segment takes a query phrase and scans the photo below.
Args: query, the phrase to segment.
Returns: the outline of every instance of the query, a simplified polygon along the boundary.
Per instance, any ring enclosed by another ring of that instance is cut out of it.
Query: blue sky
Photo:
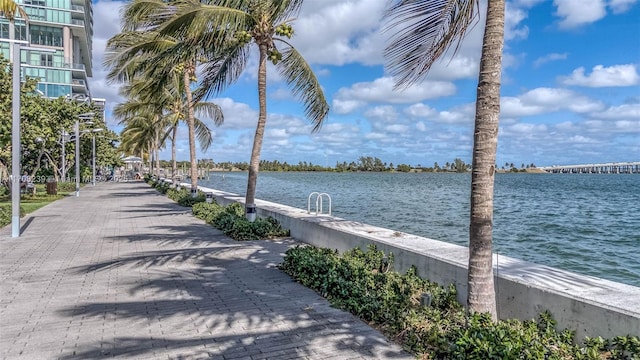
[[[471,162],[474,108],[484,17],[474,26],[455,57],[447,56],[434,66],[424,81],[401,92],[392,91],[393,81],[385,71],[382,53],[385,43],[380,20],[386,0],[306,0],[293,25],[295,34],[291,41],[312,66],[323,87],[332,109],[320,132],[312,134],[310,124],[303,116],[301,105],[294,100],[273,66],[268,69],[268,119],[261,159],[293,162],[304,161],[333,166],[337,161],[356,161],[361,156],[373,156],[390,163],[432,166],[435,161],[441,164],[458,158]],[[640,160],[640,7],[637,0],[514,0],[507,3],[500,125],[497,163],[534,164],[540,166]],[[215,161],[249,161],[257,117],[256,58],[255,53],[242,78],[224,93],[210,100],[222,105],[226,124],[213,128],[214,142],[208,151],[198,153],[198,158],[211,158]],[[118,96],[118,86],[106,83],[101,65],[106,41],[119,31],[119,9],[125,2],[101,1],[94,3],[94,76],[90,84],[93,97],[108,99],[107,116],[111,128],[119,130],[119,126],[109,118],[112,107],[123,99]],[[178,160],[188,160],[187,128],[180,128]],[[170,159],[167,148],[160,157]]]

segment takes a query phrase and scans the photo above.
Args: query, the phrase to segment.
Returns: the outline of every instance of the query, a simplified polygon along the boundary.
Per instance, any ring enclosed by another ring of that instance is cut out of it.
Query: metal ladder
[[[311,213],[311,201],[313,196],[315,196],[315,214],[320,215],[325,214],[323,211],[324,210],[323,205],[323,198],[327,198],[329,203],[328,208],[328,213],[325,215],[331,215],[332,207],[332,201],[330,195],[326,193],[312,192],[308,198],[308,205],[307,209],[309,214]]]

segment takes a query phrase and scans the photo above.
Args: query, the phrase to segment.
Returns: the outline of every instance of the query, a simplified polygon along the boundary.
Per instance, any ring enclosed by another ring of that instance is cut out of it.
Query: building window
[[[40,66],[54,67],[53,66],[53,55],[51,54],[40,53]]]
[[[17,18],[14,23],[15,29],[15,40],[26,40],[26,26],[22,19]],[[4,17],[0,17],[0,38],[4,38],[9,39],[9,32],[10,24],[7,22],[3,22],[6,21]]]
[[[49,84],[39,83],[37,86],[38,90],[42,91],[46,97],[56,98],[61,96],[65,96],[71,93],[71,86],[67,85]]]
[[[46,1],[42,0],[24,0],[24,4],[34,5],[41,6],[46,6]]]
[[[9,37],[9,23],[5,23],[0,21],[0,38],[8,39]]]
[[[46,21],[46,9],[42,8],[37,8],[33,7],[25,6],[25,10],[28,15],[30,20],[33,20]]]
[[[45,26],[31,25],[29,31],[30,29],[31,43],[33,44],[50,46],[61,47],[63,46],[63,36],[61,28],[57,28]]]

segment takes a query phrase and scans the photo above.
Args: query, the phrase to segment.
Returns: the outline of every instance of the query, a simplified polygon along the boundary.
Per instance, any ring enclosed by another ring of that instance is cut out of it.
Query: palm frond
[[[285,19],[297,15],[303,3],[303,0],[279,0],[277,1],[272,1],[270,5],[271,13],[270,19],[271,18],[273,23],[279,23],[285,21]]]
[[[291,89],[293,95],[304,104],[305,110],[305,116],[313,123],[313,132],[319,131],[325,118],[327,117],[329,111],[329,107],[320,84],[312,69],[297,50],[289,44],[283,54],[283,59],[277,64],[277,68],[282,77],[286,80]]]
[[[198,118],[194,118],[194,128],[197,142],[198,142],[202,151],[206,151],[211,145],[213,140],[213,136],[212,135],[211,130],[202,120]]]
[[[221,126],[224,122],[224,116],[222,110],[220,106],[212,102],[198,102],[194,104],[194,111],[196,115],[200,117],[204,117],[212,120],[216,126]]]
[[[168,7],[167,3],[161,0],[134,0],[121,10],[122,26],[122,31],[133,31],[141,29],[149,30],[158,25],[159,15],[166,12]]]
[[[176,3],[176,8],[165,14],[166,20],[159,30],[160,34],[174,36],[181,38],[188,43],[195,44],[204,48],[216,48],[222,46],[225,40],[224,37],[220,36],[220,31],[233,32],[238,29],[249,29],[253,21],[251,15],[245,11],[237,8],[215,5],[204,4],[194,0],[184,0]]]
[[[13,0],[0,0],[0,15],[4,15],[9,21],[14,21],[15,19],[16,12],[19,14],[21,18],[28,22],[29,17],[24,8],[17,3]]]
[[[219,93],[223,91],[229,86],[236,82],[240,77],[245,68],[248,61],[249,51],[248,46],[229,46],[215,57],[203,64],[201,74],[202,74],[199,88],[194,91],[194,99],[200,100],[210,95]]]
[[[401,0],[393,2],[385,12],[383,31],[391,34],[384,52],[388,71],[395,79],[395,88],[405,88],[422,79],[427,73],[435,61],[449,49],[456,42],[455,55],[465,34],[479,17],[479,0]]]

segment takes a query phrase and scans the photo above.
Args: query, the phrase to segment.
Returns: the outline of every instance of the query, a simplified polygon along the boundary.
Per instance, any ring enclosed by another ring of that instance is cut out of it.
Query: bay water
[[[640,287],[640,176],[636,174],[506,174],[498,173],[495,180],[494,219],[494,252],[528,261],[607,279]],[[261,172],[258,178],[256,198],[305,209],[310,192],[327,192],[332,198],[332,215],[347,219],[456,244],[468,246],[468,235],[471,174],[433,173],[341,173],[319,172]],[[211,172],[206,180],[200,180],[199,185],[242,195],[246,194],[247,172]]]

